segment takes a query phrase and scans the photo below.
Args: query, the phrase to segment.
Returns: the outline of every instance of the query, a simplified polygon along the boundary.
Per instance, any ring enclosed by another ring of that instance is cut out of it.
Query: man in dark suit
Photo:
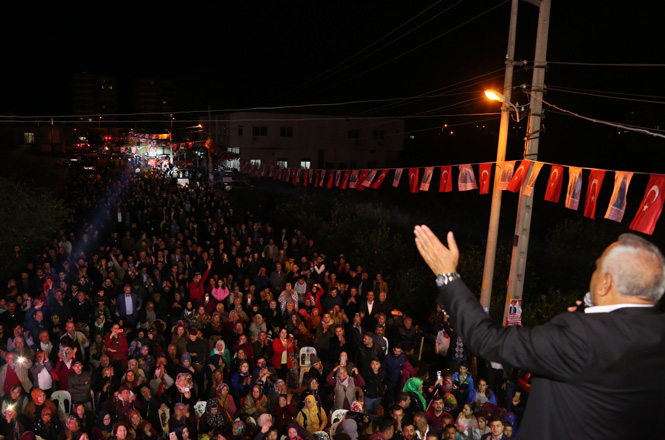
[[[598,258],[590,284],[590,298],[595,306],[585,308],[584,313],[565,313],[554,318],[550,323],[535,328],[501,327],[492,322],[456,272],[459,252],[451,231],[447,237],[448,247],[444,246],[427,226],[415,226],[416,245],[422,257],[436,275],[440,293],[437,300],[449,313],[455,325],[472,351],[484,358],[525,369],[533,373],[532,389],[518,437],[525,439],[552,439],[573,438],[596,439],[619,438],[648,438],[651,434],[649,421],[660,419],[665,412],[665,329],[665,316],[654,307],[665,291],[665,259],[656,246],[637,236],[625,233]]]
[[[138,321],[138,314],[141,309],[142,304],[142,300],[137,294],[133,292],[130,285],[126,284],[124,287],[124,292],[117,297],[116,304],[116,315],[124,320],[124,326],[130,328],[135,328]]]

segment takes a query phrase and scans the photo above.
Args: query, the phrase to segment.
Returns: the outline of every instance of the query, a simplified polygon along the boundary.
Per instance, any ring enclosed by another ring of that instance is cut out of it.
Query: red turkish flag
[[[439,192],[452,192],[452,183],[451,166],[441,166],[441,170],[440,183]]]
[[[326,177],[327,171],[325,170],[321,170],[320,174],[319,187],[323,187],[325,185],[326,181]]]
[[[663,197],[665,190],[665,175],[656,175],[652,174],[648,183],[644,198],[633,221],[629,227],[631,229],[651,235],[655,228],[656,223],[660,216],[662,211],[664,201]]]
[[[595,213],[598,195],[602,186],[603,181],[606,171],[604,170],[592,170],[589,177],[588,186],[586,196],[584,212],[584,216],[590,218],[595,219]]]
[[[514,193],[519,191],[525,181],[530,169],[532,162],[527,160],[523,160],[515,171],[511,180],[506,187],[507,190]]]
[[[314,173],[314,177],[312,181],[314,185],[315,188],[319,186],[319,182],[321,175],[321,170],[316,169]]]
[[[399,168],[395,170],[395,174],[393,180],[392,186],[396,188],[399,184],[403,172],[403,168]]]
[[[328,178],[326,187],[330,189],[333,188],[333,185],[336,174],[333,170],[329,170],[328,173]]]
[[[308,182],[311,178],[311,170],[304,170],[303,177],[303,186],[308,186]]]
[[[424,170],[423,178],[420,184],[420,191],[428,191],[430,187],[431,180],[433,175],[434,167],[426,167]]]
[[[350,170],[345,170],[342,177],[341,184],[339,185],[341,189],[347,189],[348,185],[349,179],[351,172]]]
[[[479,166],[479,180],[480,184],[479,191],[480,194],[488,194],[490,190],[491,179],[492,167],[492,163],[481,163]]]
[[[302,168],[299,168],[298,170],[293,173],[293,179],[292,183],[295,184],[299,183],[302,173]]]
[[[545,200],[551,202],[558,203],[560,197],[563,179],[564,170],[563,166],[557,165],[552,165],[551,173],[548,181],[547,188],[545,196]]]
[[[362,170],[358,179],[358,183],[357,188],[359,191],[363,191],[369,185],[365,185],[364,183],[370,171],[368,170]]]
[[[419,191],[419,168],[410,168],[409,171],[409,181],[410,191],[411,193],[415,193]]]
[[[372,189],[378,189],[381,185],[387,175],[387,174],[389,170],[383,170],[378,177],[377,177],[375,182],[371,185]]]

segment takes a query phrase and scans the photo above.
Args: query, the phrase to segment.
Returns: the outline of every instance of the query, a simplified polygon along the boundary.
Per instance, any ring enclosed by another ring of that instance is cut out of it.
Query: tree
[[[16,275],[18,268],[14,256],[14,246],[20,246],[24,255],[30,255],[42,249],[56,237],[56,233],[62,224],[68,213],[62,201],[41,190],[35,189],[12,180],[0,178],[0,199],[2,207],[0,211],[0,279],[6,279]]]

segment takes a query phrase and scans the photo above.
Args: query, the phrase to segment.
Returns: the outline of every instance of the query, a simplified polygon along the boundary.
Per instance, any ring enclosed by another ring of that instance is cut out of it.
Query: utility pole
[[[550,0],[540,0],[540,6],[534,63],[534,70],[532,78],[532,93],[530,101],[530,110],[527,133],[525,140],[524,160],[537,161],[541,127],[542,111],[542,100],[546,65],[547,48],[550,14]],[[526,185],[523,184],[520,192],[517,217],[508,283],[508,288],[504,313],[504,324],[507,319],[511,299],[522,299],[530,229],[533,200],[533,196],[525,196],[523,192]],[[528,182],[531,174],[531,168],[524,182]]]
[[[212,150],[213,152],[212,142],[211,142],[207,151],[208,157],[208,178],[209,186],[212,188],[214,182],[213,161],[213,157]],[[208,107],[208,131],[206,131],[206,135],[209,136],[208,132],[210,131],[211,115],[210,104]],[[210,138],[208,136],[208,141]]]
[[[494,181],[487,242],[480,299],[480,304],[485,310],[489,311],[496,254],[498,233],[502,199],[502,192],[499,188],[500,174],[497,169]],[[505,63],[504,89],[503,94],[506,98],[501,107],[501,115],[497,153],[497,164],[505,161],[506,150],[511,108],[508,103],[511,99],[512,88],[518,7],[519,0],[512,0],[507,52]]]

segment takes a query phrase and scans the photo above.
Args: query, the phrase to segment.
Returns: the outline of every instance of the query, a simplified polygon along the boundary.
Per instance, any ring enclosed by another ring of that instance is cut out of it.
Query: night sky
[[[511,1],[446,1],[406,2],[369,0],[326,2],[302,1],[222,2],[220,7],[183,6],[145,10],[115,6],[99,12],[33,13],[4,26],[1,114],[62,116],[70,113],[70,75],[81,72],[116,74],[124,84],[139,76],[162,76],[176,78],[183,96],[180,111],[290,105],[411,97],[426,93],[442,95],[393,106],[383,102],[327,108],[294,109],[300,111],[357,115],[409,116],[407,128],[431,134],[445,122],[457,127],[461,136],[479,121],[498,127],[498,118],[490,116],[425,116],[496,112],[499,106],[482,98],[482,90],[488,87],[501,89]],[[623,122],[632,110],[638,113],[637,124],[662,120],[665,98],[664,67],[620,67],[556,64],[563,62],[588,63],[662,63],[662,23],[657,6],[639,2],[583,2],[553,0],[549,38],[547,86],[599,94],[622,93],[626,97],[659,102],[651,103],[602,98],[551,90],[544,98],[566,109],[597,118]],[[617,162],[625,164],[624,141],[612,138],[618,131],[554,113],[546,115],[542,159],[586,166],[610,166]],[[516,59],[533,60],[538,8],[524,1],[520,3]],[[631,149],[637,142],[651,154],[664,147],[663,139],[628,134]],[[532,70],[516,68],[514,84],[530,83]],[[516,90],[512,101],[526,102],[529,98]],[[568,157],[571,144],[581,156],[575,159]],[[618,150],[607,150],[607,143],[619,142]],[[640,167],[641,161],[629,161],[630,166]],[[654,171],[652,162],[641,169]]]

